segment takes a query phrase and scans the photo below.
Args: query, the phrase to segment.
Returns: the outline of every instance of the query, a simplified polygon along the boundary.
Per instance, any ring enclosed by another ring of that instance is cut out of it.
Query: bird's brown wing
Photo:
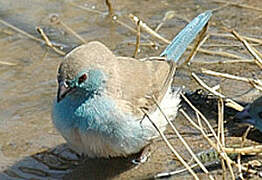
[[[118,57],[114,68],[116,70],[114,76],[112,76],[108,82],[110,86],[108,86],[108,91],[117,101],[119,107],[126,112],[129,111],[138,115],[142,115],[141,108],[145,108],[149,112],[153,111],[156,107],[153,97],[159,104],[171,83],[175,70],[175,66],[173,63],[164,61],[157,60],[143,61],[143,62],[136,59],[124,57]]]

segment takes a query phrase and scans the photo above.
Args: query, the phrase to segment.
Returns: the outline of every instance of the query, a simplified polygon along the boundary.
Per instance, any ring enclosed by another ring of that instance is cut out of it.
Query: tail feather
[[[183,29],[178,34],[166,48],[160,55],[161,56],[166,56],[167,58],[167,60],[172,60],[176,63],[185,51],[189,44],[195,39],[197,35],[203,28],[207,23],[212,15],[212,11],[210,10],[207,11],[201,14],[196,17]]]

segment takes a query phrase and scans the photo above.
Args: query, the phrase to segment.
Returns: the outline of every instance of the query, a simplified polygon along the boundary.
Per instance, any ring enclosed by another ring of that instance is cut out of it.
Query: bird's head
[[[110,60],[110,58],[114,58],[114,55],[102,44],[98,42],[93,42],[78,47],[69,53],[61,63],[58,70],[57,81],[58,81],[57,102],[59,102],[67,96],[76,95],[89,95],[96,94],[102,92],[105,87],[106,79],[104,70],[104,66],[98,65],[105,60]]]

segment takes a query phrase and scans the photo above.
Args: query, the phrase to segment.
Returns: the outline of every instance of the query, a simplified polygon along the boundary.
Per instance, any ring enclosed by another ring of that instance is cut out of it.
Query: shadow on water
[[[123,172],[133,168],[137,165],[132,163],[132,160],[138,157],[140,155],[133,155],[126,158],[113,158],[109,159],[101,158],[97,158],[91,159],[80,157],[76,154],[70,150],[66,144],[61,144],[54,148],[46,151],[40,152],[24,158],[13,165],[0,174],[0,179],[65,179],[79,179],[77,180],[86,179],[111,179],[117,176]]]

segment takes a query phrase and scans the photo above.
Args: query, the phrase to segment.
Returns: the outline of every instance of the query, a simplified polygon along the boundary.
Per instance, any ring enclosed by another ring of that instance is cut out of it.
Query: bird
[[[188,45],[196,36],[199,31],[205,26],[212,14],[212,11],[206,11],[198,16],[181,31],[176,37],[177,40],[173,41],[164,51],[161,55],[166,57],[166,61],[162,58],[142,61],[134,58],[117,56],[108,48],[102,43],[98,41],[92,41],[86,44],[80,45],[67,54],[59,66],[57,78],[58,86],[57,95],[54,101],[52,111],[52,117],[54,125],[74,151],[92,158],[102,157],[106,158],[115,157],[125,157],[129,155],[138,153],[155,138],[159,136],[158,132],[154,126],[157,126],[159,130],[163,132],[166,128],[167,122],[166,118],[172,119],[176,116],[180,101],[180,93],[181,89],[173,86],[172,83],[176,68],[176,62],[184,52],[180,52],[176,56],[172,52],[184,51]]]
[[[249,104],[241,111],[236,114],[235,119],[238,122],[252,125],[253,126],[259,130],[261,133],[262,131],[262,97],[259,97],[250,104]]]

